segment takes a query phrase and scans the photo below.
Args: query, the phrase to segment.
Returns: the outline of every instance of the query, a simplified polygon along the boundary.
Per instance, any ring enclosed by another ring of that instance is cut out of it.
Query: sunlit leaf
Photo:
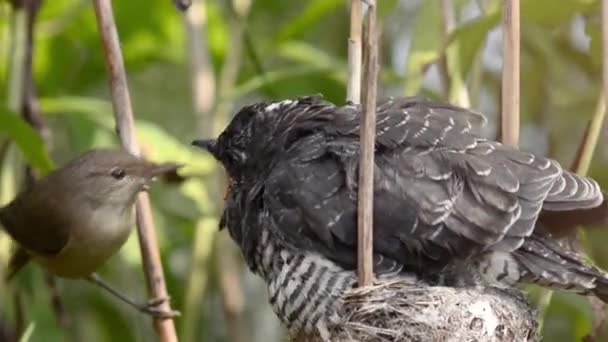
[[[183,141],[167,133],[159,124],[140,119],[135,122],[136,134],[142,149],[150,159],[158,161],[173,161],[186,164],[186,172],[206,174],[210,172],[213,164],[208,155],[204,154],[190,146],[188,142],[197,137],[192,137]],[[46,114],[78,115],[106,130],[114,130],[114,124],[111,103],[107,101],[88,97],[57,97],[40,99],[41,106]]]
[[[0,108],[0,132],[9,137],[20,149],[28,163],[43,174],[46,174],[54,168],[53,163],[48,154],[43,140],[37,132],[21,118],[15,114],[5,109]]]
[[[32,335],[34,331],[36,325],[35,322],[30,322],[20,338],[19,337],[19,342],[29,342]]]
[[[210,155],[190,145],[190,142],[197,137],[193,137],[187,138],[183,137],[179,139],[169,134],[158,124],[142,120],[136,121],[136,130],[138,139],[142,149],[150,159],[157,161],[172,161],[185,164],[183,168],[179,171],[189,174],[208,174],[212,171],[215,164]]]
[[[45,114],[57,113],[72,114],[77,113],[86,115],[88,119],[94,122],[98,125],[106,129],[114,130],[114,120],[112,114],[112,105],[108,101],[90,97],[66,96],[56,96],[58,97],[42,98],[39,100],[41,108]]]

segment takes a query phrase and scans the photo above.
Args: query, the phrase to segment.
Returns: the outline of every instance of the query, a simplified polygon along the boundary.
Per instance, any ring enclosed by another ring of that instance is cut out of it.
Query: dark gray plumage
[[[390,276],[412,272],[427,282],[451,285],[480,285],[510,286],[518,282],[533,282],[556,288],[570,289],[583,293],[593,292],[603,299],[608,298],[608,279],[604,273],[554,241],[538,219],[541,212],[578,212],[597,207],[603,203],[603,193],[595,181],[563,170],[557,162],[506,146],[479,136],[475,130],[486,122],[483,116],[451,105],[418,98],[388,99],[378,104],[374,181],[374,245],[376,274]],[[355,106],[337,107],[315,96],[277,102],[257,104],[243,108],[217,140],[198,141],[194,144],[207,148],[225,167],[230,177],[230,188],[222,221],[242,250],[250,269],[266,278],[271,294],[278,287],[290,287],[285,296],[301,294],[292,290],[303,286],[325,296],[334,291],[325,277],[338,277],[340,286],[351,286],[355,283],[357,225],[356,221],[359,124],[360,108]],[[318,285],[289,285],[295,273],[304,284],[309,278]],[[284,269],[295,264],[317,265],[313,270]],[[288,325],[291,320],[279,304],[277,312]],[[307,292],[303,298],[315,298]]]

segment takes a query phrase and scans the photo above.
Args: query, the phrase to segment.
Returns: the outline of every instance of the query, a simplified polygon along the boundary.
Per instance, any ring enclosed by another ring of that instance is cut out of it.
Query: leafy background
[[[316,92],[337,103],[344,103],[347,73],[348,6],[345,0],[282,1],[278,0],[195,0],[189,17],[176,10],[169,0],[113,2],[128,75],[140,142],[153,160],[176,160],[189,165],[182,171],[187,180],[179,184],[157,184],[152,191],[152,204],[172,305],[184,315],[175,322],[182,341],[282,341],[285,336],[268,306],[261,281],[247,272],[237,251],[225,233],[216,231],[223,190],[214,162],[188,145],[193,138],[216,135],[241,105],[264,99],[279,99]],[[0,204],[7,203],[21,187],[24,161],[44,171],[93,147],[117,145],[101,47],[91,2],[82,0],[44,0],[35,30],[34,76],[44,120],[52,133],[47,145],[22,122],[10,104],[13,44],[18,32],[15,17],[8,2],[0,3]],[[450,33],[445,33],[440,0],[382,0],[379,7],[383,29],[381,95],[420,95],[461,103],[468,98],[471,107],[484,112],[490,120],[484,134],[494,138],[500,102],[501,61],[500,0],[453,0],[456,28]],[[586,125],[597,110],[601,87],[600,5],[598,0],[522,0],[521,92],[522,148],[554,157],[568,167],[572,164]],[[19,293],[30,341],[150,341],[154,336],[150,320],[82,281],[56,281],[69,329],[59,327],[51,303],[51,292],[40,269],[30,266],[21,273],[13,286],[0,285],[0,332],[15,327],[15,288]],[[548,306],[543,327],[544,341],[578,341],[593,328],[594,316],[587,298],[557,292]],[[134,233],[123,249],[104,266],[100,273],[117,287],[143,301],[147,296],[136,237]],[[599,228],[585,233],[584,244],[596,263],[608,268],[608,236]],[[598,146],[589,174],[608,188],[608,152],[604,136]],[[0,265],[5,265],[10,247],[8,237],[0,234]],[[531,300],[538,301],[538,289],[531,289]],[[447,68],[440,67],[445,52]]]

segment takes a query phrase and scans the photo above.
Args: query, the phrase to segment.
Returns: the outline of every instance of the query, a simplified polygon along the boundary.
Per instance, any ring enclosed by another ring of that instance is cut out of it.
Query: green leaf
[[[113,130],[114,128],[113,112],[111,103],[108,101],[90,97],[66,96],[56,96],[58,97],[44,98],[40,98],[39,102],[42,109],[45,114],[56,113],[76,113],[85,115],[87,119],[106,129]]]
[[[440,1],[425,1],[420,7],[416,16],[416,24],[412,37],[407,64],[407,80],[405,88],[405,95],[414,95],[419,91],[423,81],[424,70],[427,65],[437,60],[442,46],[441,16]]]
[[[202,153],[168,133],[160,124],[145,120],[139,119],[135,122],[136,135],[141,146],[146,150],[148,158],[157,161],[173,161],[185,164],[184,170],[189,173],[206,174],[211,172],[213,163],[208,155]],[[78,97],[64,96],[66,97],[40,98],[40,104],[46,114],[62,114],[77,115],[106,130],[114,130],[114,124],[111,102],[89,97]],[[147,150],[146,146],[154,147]]]
[[[494,12],[468,22],[460,26],[453,31],[448,38],[448,46],[452,44],[457,44],[458,46],[460,69],[463,75],[466,77],[470,71],[475,58],[480,50],[483,46],[487,36],[488,32],[492,29],[499,23],[501,16],[500,12]]]
[[[157,162],[164,161],[171,161],[185,164],[179,173],[198,174],[208,174],[214,170],[215,162],[208,153],[203,153],[198,149],[194,148],[189,144],[192,139],[178,138],[170,134],[159,124],[143,120],[136,120],[136,135],[143,151],[145,151],[148,158]]]
[[[301,41],[289,41],[278,46],[278,55],[289,60],[305,64],[327,67],[338,66],[336,65],[343,64],[339,67],[346,67],[346,65],[341,61],[329,55],[327,51],[321,49],[314,45]]]
[[[278,48],[278,55],[291,61],[319,68],[325,68],[336,71],[330,75],[337,81],[346,84],[347,80],[347,65],[341,60],[332,56],[325,51],[309,43],[296,41],[290,41],[280,45]]]
[[[376,3],[378,7],[378,13],[379,17],[384,17],[391,14],[395,9],[396,6],[398,2],[397,0],[381,0],[383,1],[379,1]]]
[[[308,2],[308,6],[302,11],[300,15],[290,21],[278,31],[276,42],[282,42],[297,36],[301,35],[305,32],[310,30],[322,17],[328,14],[339,6],[345,4],[346,2],[342,0],[313,0]]]
[[[51,171],[54,167],[53,163],[48,154],[43,140],[37,132],[21,118],[15,114],[5,109],[0,109],[0,132],[7,136],[19,147],[28,163],[44,175]]]
[[[523,21],[530,21],[553,28],[569,23],[571,18],[578,13],[591,9],[594,4],[594,0],[561,0],[557,1],[553,0],[525,0],[521,2],[521,12]]]
[[[335,71],[328,67],[324,67],[304,65],[305,66],[287,67],[267,72],[266,74],[255,76],[244,82],[235,88],[226,96],[228,99],[237,98],[243,96],[266,86],[287,79],[312,74],[335,72]]]

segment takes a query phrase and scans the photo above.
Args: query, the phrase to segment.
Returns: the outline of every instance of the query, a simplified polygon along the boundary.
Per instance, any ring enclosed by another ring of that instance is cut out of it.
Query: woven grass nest
[[[332,334],[330,341],[364,341],[395,342],[399,341],[434,342],[498,342],[515,341],[519,342],[538,341],[536,314],[520,291],[511,289],[507,290],[484,287],[455,288],[451,287],[414,285],[397,280],[382,282],[372,286],[352,289],[345,293],[342,311],[344,320],[342,325],[330,327]],[[294,341],[303,342],[327,341],[317,337],[300,336]]]

